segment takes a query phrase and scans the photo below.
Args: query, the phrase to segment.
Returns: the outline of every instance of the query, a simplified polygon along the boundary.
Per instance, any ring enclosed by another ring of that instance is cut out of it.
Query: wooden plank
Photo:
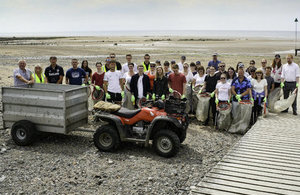
[[[273,142],[269,142],[265,141],[263,142],[259,142],[256,140],[248,140],[246,141],[240,141],[240,142],[236,144],[239,145],[248,145],[265,146],[273,146],[271,147],[276,148],[291,149],[300,151],[300,148],[297,146],[284,144],[280,144]]]
[[[224,158],[224,161],[236,161],[240,162],[241,161],[245,163],[249,163],[249,165],[257,164],[257,165],[265,167],[269,167],[271,168],[283,170],[295,172],[300,174],[300,170],[299,166],[295,165],[291,165],[287,163],[279,163],[271,161],[267,161],[254,159],[239,157],[231,156],[227,156],[225,160]]]
[[[299,145],[299,139],[296,138],[298,137],[290,138],[283,136],[285,135],[279,136],[274,136],[270,135],[267,137],[262,136],[254,134],[249,137],[245,137],[247,138],[250,138],[254,140],[258,139],[259,140],[269,140],[284,141],[284,142],[286,141],[290,143],[294,143]]]
[[[291,158],[298,159],[299,159],[299,156],[295,155],[285,154],[286,153],[281,153],[266,151],[261,151],[263,150],[258,151],[257,149],[245,148],[237,148],[239,149],[235,151],[240,152],[256,152],[258,154],[262,154],[277,155],[281,157]]]
[[[251,137],[245,138],[243,137],[241,140],[241,142],[254,141],[259,143],[263,143],[267,142],[269,143],[273,143],[277,145],[284,144],[282,145],[293,146],[299,146],[300,148],[300,144],[298,143],[292,142],[294,143],[280,140],[267,139],[259,138],[249,138]]]
[[[225,163],[227,164],[231,164],[244,165],[247,170],[247,168],[248,166],[248,169],[261,170],[261,171],[265,170],[267,171],[276,173],[284,175],[288,175],[292,176],[299,177],[299,173],[296,173],[292,170],[291,169],[287,170],[283,167],[274,166],[266,165],[262,165],[258,163],[252,163],[241,161],[233,160],[225,159],[227,160],[223,160],[220,164],[223,164],[225,167]]]
[[[225,166],[227,167],[221,166],[213,169],[209,174],[215,173],[216,174],[232,176],[244,178],[254,179],[262,181],[266,181],[272,183],[273,183],[273,185],[281,184],[286,185],[291,185],[300,190],[300,182],[284,178],[280,175],[272,173],[268,173],[259,171],[253,171],[245,169],[232,167]]]
[[[213,179],[214,180],[224,180],[236,183],[239,183],[255,185],[261,187],[265,187],[265,190],[269,192],[281,193],[284,194],[289,193],[293,193],[300,192],[299,189],[295,188],[291,185],[286,185],[278,183],[280,184],[275,184],[271,182],[263,181],[258,180],[254,178],[246,178],[238,177],[230,175],[226,175],[211,173],[213,174],[209,174],[206,176],[209,180]]]
[[[266,157],[274,159],[282,160],[292,162],[297,162],[295,163],[299,164],[300,156],[298,159],[285,157],[284,155],[284,157],[276,155],[272,155],[271,153],[271,155],[267,153],[265,154],[263,154],[255,152],[241,152],[240,150],[238,151],[233,152],[236,154],[240,154],[247,155],[255,157]]]
[[[283,153],[287,152],[292,154],[296,154],[296,155],[300,156],[300,150],[296,151],[298,150],[291,150],[285,149],[269,146],[258,145],[252,144],[254,145],[250,144],[240,144],[238,145],[239,147],[235,149],[236,151],[240,149],[238,148],[255,148],[257,150],[264,149],[276,151],[276,152],[280,153],[284,152]]]
[[[209,188],[201,186],[202,187],[197,186],[196,188],[192,189],[192,192],[195,194],[207,194],[211,195],[209,194],[225,195],[234,195],[238,194],[236,193],[231,192],[218,189]]]
[[[263,192],[255,190],[255,188],[253,189],[246,189],[238,187],[231,186],[219,184],[204,182],[200,182],[202,183],[196,186],[198,186],[202,188],[216,189],[217,190],[228,192],[239,194],[260,195],[265,195],[266,193],[267,192]],[[269,194],[271,194],[270,192]]]
[[[278,153],[283,153],[295,156],[299,156],[300,154],[300,152],[296,152],[288,151],[278,150],[266,147],[261,147],[259,148],[251,146],[246,146],[248,147],[240,145],[237,150],[241,148],[244,149],[253,149],[259,151],[273,152]]]
[[[246,154],[241,153],[237,152],[233,152],[227,155],[229,156],[238,157],[252,159],[258,160],[269,161],[279,163],[290,164],[294,166],[298,166],[298,170],[300,166],[299,161],[291,159],[284,159],[284,160],[272,157],[265,156],[261,156]]]

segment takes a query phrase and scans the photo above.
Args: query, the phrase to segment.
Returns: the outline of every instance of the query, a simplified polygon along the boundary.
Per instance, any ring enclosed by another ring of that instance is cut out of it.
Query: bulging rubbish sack
[[[277,88],[275,89],[269,94],[268,99],[268,107],[270,112],[275,112],[274,105],[275,107],[275,102],[279,100],[280,100],[280,98],[282,95],[282,90],[281,88]]]
[[[115,104],[108,102],[102,101],[97,102],[94,106],[94,108],[97,112],[98,110],[111,113],[112,112],[118,111],[121,107],[120,105]]]
[[[231,108],[232,108],[230,104],[226,102],[221,102],[223,103],[219,103],[217,107],[218,115],[216,121],[217,119],[217,125],[218,129],[223,130],[228,130],[230,127],[232,119],[231,118]]]
[[[205,122],[207,120],[208,116],[209,105],[209,101],[211,97],[210,98],[210,94],[206,93],[202,93],[204,94],[197,94],[198,102],[196,112],[196,116],[197,120],[202,121],[200,122]]]
[[[238,133],[245,134],[247,131],[250,123],[252,111],[252,105],[251,101],[247,100],[242,100],[244,101],[236,102],[232,101],[232,116],[233,118],[231,126],[228,131],[229,132],[234,133]]]
[[[287,109],[292,105],[295,100],[297,93],[297,89],[295,89],[290,96],[286,99],[282,99],[275,102],[274,107],[274,112],[279,112],[283,111]]]

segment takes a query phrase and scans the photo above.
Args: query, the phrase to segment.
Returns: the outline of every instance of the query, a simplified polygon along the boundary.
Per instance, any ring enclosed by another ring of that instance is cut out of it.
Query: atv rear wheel
[[[29,121],[23,120],[22,120],[14,123],[11,129],[11,136],[13,140],[17,145],[22,146],[26,146],[32,144],[36,136],[36,130],[34,124]]]
[[[178,152],[180,147],[180,141],[177,135],[177,134],[170,130],[160,130],[154,135],[153,142],[154,149],[158,155],[162,156],[163,157],[171,157],[175,156]]]
[[[119,136],[116,129],[113,126],[109,125],[106,125],[99,127],[96,131],[93,137],[94,143],[94,144],[100,151],[111,152],[115,150],[116,150],[119,145],[120,141]]]

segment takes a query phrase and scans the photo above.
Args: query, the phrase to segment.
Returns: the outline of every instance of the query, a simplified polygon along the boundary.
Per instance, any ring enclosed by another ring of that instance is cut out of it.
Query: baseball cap
[[[173,60],[172,59],[171,64],[176,64],[176,62],[177,61]]]
[[[196,61],[196,65],[201,65],[201,62],[200,61]]]
[[[218,53],[213,53],[212,57],[213,56],[218,56]]]
[[[280,58],[280,56],[281,55],[277,54],[276,53],[275,58]]]
[[[243,63],[239,63],[238,66],[238,68],[244,68],[244,64]]]
[[[160,63],[160,60],[156,60],[156,63]]]

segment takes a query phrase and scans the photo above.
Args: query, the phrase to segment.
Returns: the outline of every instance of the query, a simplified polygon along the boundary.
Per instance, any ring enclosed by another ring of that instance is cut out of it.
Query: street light
[[[294,21],[295,23],[295,51],[297,48],[297,26],[298,20],[296,17]]]

